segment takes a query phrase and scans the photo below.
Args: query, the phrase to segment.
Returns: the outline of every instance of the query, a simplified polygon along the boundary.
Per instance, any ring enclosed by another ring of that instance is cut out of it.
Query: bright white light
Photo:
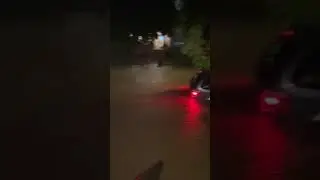
[[[276,105],[280,103],[280,101],[276,98],[270,97],[266,97],[264,100],[266,104],[271,105]]]

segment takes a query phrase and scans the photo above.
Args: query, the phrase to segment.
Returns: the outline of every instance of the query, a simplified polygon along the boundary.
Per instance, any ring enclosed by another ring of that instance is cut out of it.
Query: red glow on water
[[[203,124],[202,117],[204,116],[202,111],[203,111],[204,106],[200,104],[196,98],[191,98],[198,95],[198,91],[191,91],[190,93],[190,90],[188,86],[180,86],[182,87],[177,87],[173,89],[170,89],[168,96],[160,96],[154,100],[154,103],[161,108],[176,109],[181,113],[183,119],[179,118],[175,119],[180,123],[181,123],[181,133],[184,137],[190,138],[190,136],[195,136],[199,133],[201,128]]]
[[[291,150],[289,141],[283,132],[275,126],[274,122],[270,119],[260,117],[254,124],[255,128],[253,128],[252,134],[254,134],[251,139],[250,148],[253,155],[253,160],[249,172],[249,179],[252,180],[260,179],[261,180],[267,180],[271,179],[275,180],[282,179],[285,172],[286,160],[288,152]]]
[[[223,150],[222,150],[220,155],[221,161],[227,161],[230,159],[230,163],[235,161],[229,158],[237,155],[235,158],[239,158],[237,167],[241,165],[238,176],[244,176],[248,180],[280,180],[284,178],[285,172],[288,165],[288,160],[293,158],[295,150],[293,144],[286,134],[279,128],[274,119],[265,116],[253,115],[233,115],[231,116],[226,116],[220,120],[219,125],[215,130],[218,131],[219,144]]]
[[[201,107],[197,100],[193,99],[187,99],[186,104],[186,115],[183,124],[183,131],[185,135],[190,136],[196,136],[200,130],[201,124]]]
[[[187,104],[187,112],[188,110],[187,115],[189,116],[187,116],[188,118],[187,119],[191,121],[195,121],[198,117],[199,113],[200,115],[201,109],[199,102],[198,102],[194,99],[188,99],[186,106]]]
[[[180,85],[182,86],[174,87],[175,90],[185,91],[189,89],[189,86],[185,85]],[[171,89],[171,88],[170,87],[170,89]]]

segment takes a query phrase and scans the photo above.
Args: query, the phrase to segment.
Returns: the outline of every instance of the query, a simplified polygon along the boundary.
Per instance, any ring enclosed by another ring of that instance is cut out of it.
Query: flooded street
[[[160,159],[164,162],[161,180],[175,180],[179,179],[192,180],[207,180],[211,177],[218,179],[233,180],[310,180],[320,179],[320,174],[318,170],[320,161],[319,124],[304,124],[300,122],[295,122],[291,119],[276,119],[271,116],[258,113],[258,102],[256,91],[247,86],[250,80],[238,77],[218,77],[210,109],[208,104],[204,104],[190,97],[186,86],[193,71],[166,67],[160,69],[129,67],[127,68],[111,69],[111,88],[110,92],[111,104],[110,138],[111,178],[115,180],[130,179]]]
[[[193,72],[187,69],[174,69],[170,67],[157,68],[153,66],[141,68],[139,67],[132,67],[113,69],[111,71],[111,87],[110,92],[111,104],[110,139],[111,175],[110,179],[115,180],[132,179],[139,173],[155,162],[161,159],[164,163],[164,170],[160,179],[173,180],[179,179],[190,180],[206,180],[210,178],[210,132],[208,124],[209,119],[208,106],[202,105],[196,100],[190,97],[187,86],[189,79]]]

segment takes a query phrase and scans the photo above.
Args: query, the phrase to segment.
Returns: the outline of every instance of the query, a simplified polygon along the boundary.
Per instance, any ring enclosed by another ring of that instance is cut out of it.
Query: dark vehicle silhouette
[[[257,82],[260,94],[259,103],[261,113],[266,113],[274,115],[276,117],[290,117],[291,120],[297,120],[297,122],[305,122],[320,121],[320,48],[319,44],[320,36],[319,26],[308,24],[299,25],[293,26],[280,34],[263,55],[260,62],[257,75]]]
[[[195,97],[201,96],[208,100],[210,100],[210,79],[211,73],[210,75],[210,70],[201,69],[191,78],[190,83],[191,94],[194,98]]]

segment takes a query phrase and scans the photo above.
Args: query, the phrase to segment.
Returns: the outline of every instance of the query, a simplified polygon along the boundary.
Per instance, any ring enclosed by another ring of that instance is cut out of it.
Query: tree
[[[210,68],[210,54],[209,56],[210,48],[210,43],[203,38],[203,28],[200,24],[196,24],[187,29],[185,36],[185,41],[183,47],[181,48],[181,52],[192,60],[192,63],[195,67],[200,68]]]
[[[176,25],[175,29],[177,33],[175,34],[181,34],[183,37],[184,44],[181,48],[181,53],[187,56],[190,61],[191,59],[193,66],[200,68],[210,68],[210,58],[209,54],[210,48],[208,39],[207,41],[204,37],[205,28],[202,27],[207,21],[205,14],[203,14],[203,11],[199,11],[198,8],[203,9],[204,4],[201,0],[201,3],[191,3],[190,1],[186,3],[187,5],[185,9],[184,6],[185,4],[183,0],[173,0],[174,4],[177,11]],[[192,25],[188,27],[191,23]]]

